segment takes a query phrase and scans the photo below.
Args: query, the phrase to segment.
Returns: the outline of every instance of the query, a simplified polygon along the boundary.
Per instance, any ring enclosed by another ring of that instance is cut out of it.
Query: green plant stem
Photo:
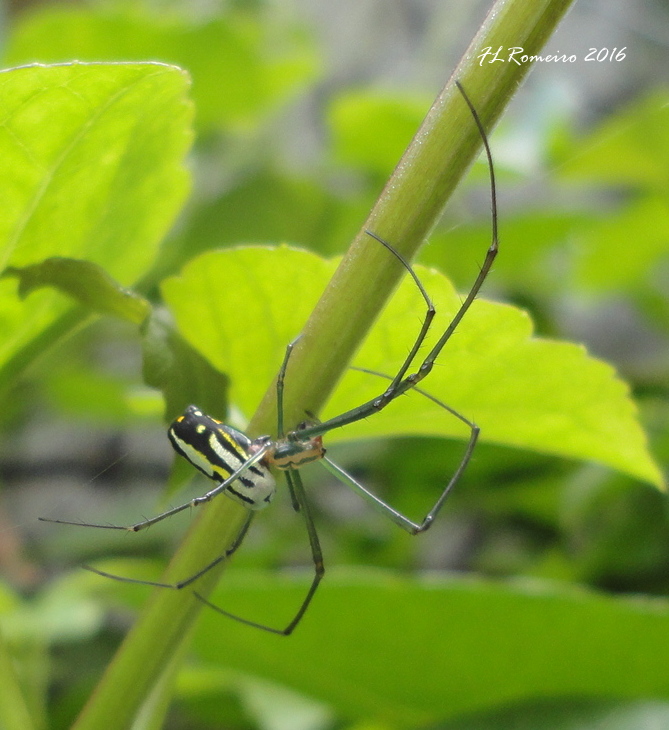
[[[543,0],[532,2],[520,0],[499,0],[494,5],[451,77],[434,103],[313,312],[292,355],[287,377],[291,384],[285,399],[286,423],[296,423],[304,420],[305,411],[318,414],[405,270],[387,252],[364,232],[368,229],[390,242],[407,260],[411,260],[438,220],[448,199],[481,148],[481,141],[470,112],[453,81],[459,80],[473,103],[486,129],[491,129],[531,66],[506,61],[489,63],[490,55],[481,63],[480,56],[485,48],[503,49],[500,56],[506,58],[509,47],[522,47],[528,55],[538,54],[570,4],[572,0]],[[276,421],[274,389],[270,387],[251,425],[258,432],[271,432]]]
[[[452,81],[459,79],[476,107],[487,129],[491,128],[530,66],[504,62],[479,64],[479,56],[485,47],[524,47],[526,54],[538,54],[572,0],[498,0],[413,140],[314,311],[293,354],[287,376],[286,423],[302,421],[305,410],[318,413],[398,281],[403,269],[386,251],[363,232],[367,227],[390,242],[409,260],[435,224],[449,196],[481,147],[479,137],[469,111]],[[76,730],[127,728],[178,647],[187,641],[201,606],[188,591],[156,590],[77,721]],[[224,552],[245,521],[245,509],[223,497],[204,508],[168,568],[166,580],[173,581],[188,576]],[[252,422],[249,434],[271,433],[275,426],[275,391],[271,386]],[[198,591],[206,595],[219,579],[221,570],[212,570],[198,582]]]

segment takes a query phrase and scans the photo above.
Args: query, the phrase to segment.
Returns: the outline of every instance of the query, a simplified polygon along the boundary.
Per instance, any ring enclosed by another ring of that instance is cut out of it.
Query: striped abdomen
[[[206,415],[195,406],[191,405],[171,425],[168,430],[168,436],[175,450],[209,478],[219,483],[223,482],[242,466],[253,452],[254,443],[244,434]],[[261,509],[271,502],[276,488],[275,481],[271,473],[261,462],[257,462],[245,471],[224,490],[229,497],[250,509]]]

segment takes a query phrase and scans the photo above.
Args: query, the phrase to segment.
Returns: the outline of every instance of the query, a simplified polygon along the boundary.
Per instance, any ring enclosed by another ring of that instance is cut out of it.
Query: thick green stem
[[[431,108],[312,314],[292,355],[288,376],[291,386],[285,400],[286,423],[296,423],[303,420],[305,412],[319,412],[395,287],[404,270],[384,248],[364,233],[368,229],[390,242],[407,260],[411,260],[438,220],[449,197],[481,148],[481,140],[468,108],[453,82],[459,80],[473,103],[486,129],[491,129],[530,67],[530,63],[518,64],[513,61],[491,61],[492,55],[500,48],[499,58],[508,58],[509,49],[521,47],[528,56],[538,54],[570,4],[572,0],[499,0],[495,4],[455,70]],[[258,432],[272,432],[275,421],[275,393],[270,387],[251,426]],[[488,47],[492,52],[482,58]]]
[[[286,423],[301,421],[305,411],[318,413],[398,281],[403,270],[387,251],[363,232],[367,227],[390,242],[409,260],[438,220],[448,197],[480,149],[480,139],[469,110],[451,80],[460,79],[487,129],[491,128],[529,68],[529,64],[479,61],[485,48],[502,48],[504,58],[511,47],[522,47],[527,55],[538,54],[572,0],[498,0],[413,140],[314,311],[292,356],[288,374],[291,385],[286,394]],[[176,651],[187,640],[200,608],[190,591],[156,590],[75,725],[78,730],[127,728]],[[204,509],[168,569],[166,580],[183,579],[224,552],[243,525],[245,510],[229,499],[217,499]],[[250,434],[271,433],[275,428],[275,391],[270,388],[250,426]],[[206,595],[221,574],[214,569],[198,582],[198,591]]]

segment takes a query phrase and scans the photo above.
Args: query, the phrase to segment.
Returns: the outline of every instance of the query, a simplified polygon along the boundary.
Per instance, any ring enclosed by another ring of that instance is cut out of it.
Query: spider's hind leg
[[[285,475],[291,492],[299,506],[299,511],[304,520],[309,540],[314,568],[314,574],[309,588],[303,600],[294,616],[284,628],[277,628],[244,618],[229,612],[214,604],[195,590],[194,595],[205,605],[220,614],[243,624],[272,633],[284,636],[290,635],[298,625],[306,612],[316,592],[325,572],[321,547],[313,518],[307,501],[301,476],[297,470],[286,470]]]
[[[129,583],[180,590],[190,585],[207,573],[216,566],[228,559],[234,554],[241,545],[249,529],[253,515],[250,511],[242,528],[232,544],[226,551],[194,574],[176,583],[169,583],[136,579],[109,573],[98,569],[88,565],[83,565],[82,568],[88,571],[109,579],[115,580],[120,582]]]

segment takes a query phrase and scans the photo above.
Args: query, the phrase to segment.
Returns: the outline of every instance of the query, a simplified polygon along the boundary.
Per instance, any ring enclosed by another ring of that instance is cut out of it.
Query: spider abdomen
[[[253,453],[260,441],[254,442],[241,432],[205,414],[195,406],[191,405],[171,425],[168,430],[168,436],[175,450],[206,476],[220,484],[241,468]],[[270,471],[261,461],[250,466],[224,490],[230,498],[252,510],[262,509],[270,503],[276,490],[276,483]]]

